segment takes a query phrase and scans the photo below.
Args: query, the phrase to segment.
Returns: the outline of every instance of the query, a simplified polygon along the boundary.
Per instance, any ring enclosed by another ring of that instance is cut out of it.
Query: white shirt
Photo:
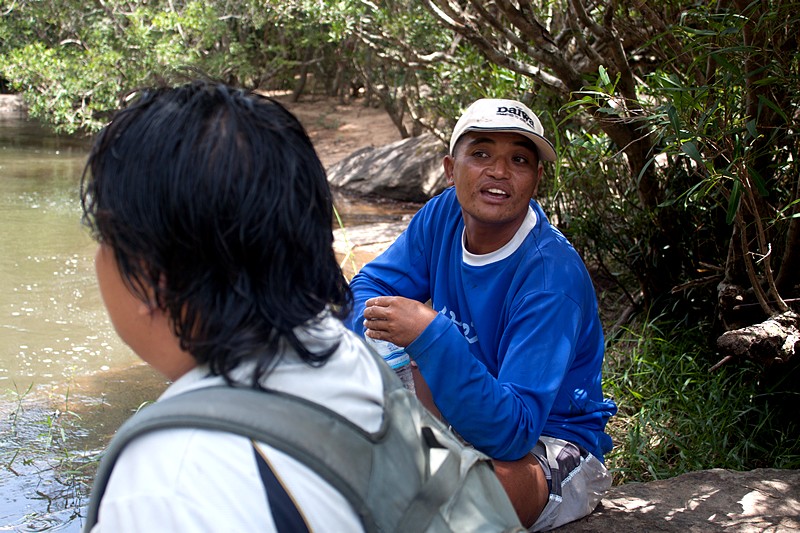
[[[252,444],[248,439],[236,435],[197,429],[175,429],[149,433],[130,443],[121,454],[113,471],[99,509],[99,520],[92,533],[131,533],[171,531],[212,532],[271,532],[275,530],[264,487],[257,469]],[[375,431],[380,427],[383,411],[382,384],[378,368],[363,344],[336,319],[328,317],[312,332],[306,331],[302,339],[312,351],[315,343],[341,338],[340,347],[324,366],[314,369],[295,356],[285,356],[282,361],[263,382],[265,386],[306,398],[338,412],[366,430]],[[258,445],[278,478],[295,501],[313,532],[362,532],[360,520],[343,496],[315,473],[289,456],[263,443]],[[181,377],[166,390],[161,398],[166,398],[192,389],[224,383],[222,377],[207,377],[207,368],[198,367]]]

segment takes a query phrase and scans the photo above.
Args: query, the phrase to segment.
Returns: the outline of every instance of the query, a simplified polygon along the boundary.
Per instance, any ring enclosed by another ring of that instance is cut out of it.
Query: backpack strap
[[[365,501],[372,472],[374,443],[380,440],[389,428],[392,398],[390,392],[403,386],[388,366],[376,354],[375,359],[382,376],[384,392],[384,416],[378,432],[369,433],[338,413],[302,398],[277,391],[224,386],[207,387],[196,389],[150,404],[125,422],[117,432],[103,455],[93,484],[84,530],[88,533],[97,521],[100,502],[117,458],[128,443],[143,434],[164,429],[183,428],[198,428],[237,434],[265,443],[295,458],[306,465],[327,481],[348,500],[360,518],[366,531],[378,531],[377,526]]]
[[[257,446],[255,441],[251,440],[254,455],[262,482],[266,491],[267,498],[277,533],[310,533],[304,517],[267,461],[262,452]]]

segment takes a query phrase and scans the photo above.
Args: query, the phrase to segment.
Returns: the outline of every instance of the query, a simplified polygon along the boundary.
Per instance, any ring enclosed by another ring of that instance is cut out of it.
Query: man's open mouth
[[[508,197],[509,195],[505,191],[495,188],[490,188],[485,190],[485,192],[493,196],[504,197]]]

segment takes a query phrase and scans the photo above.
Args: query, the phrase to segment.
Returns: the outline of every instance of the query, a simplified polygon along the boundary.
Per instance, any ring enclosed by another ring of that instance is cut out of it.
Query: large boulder
[[[27,115],[27,110],[22,96],[18,94],[0,94],[0,118],[23,118]]]
[[[332,187],[361,196],[378,196],[400,201],[417,202],[424,202],[439,193],[447,186],[442,165],[442,159],[446,153],[446,147],[433,135],[428,134],[377,147],[367,147],[357,151],[328,169],[328,180]]]
[[[680,532],[779,532],[800,531],[800,470],[759,469],[743,472],[715,469],[689,473],[669,479],[643,483],[631,483],[612,487],[595,511],[587,517],[557,529],[558,533],[580,533],[611,531],[615,533]]]

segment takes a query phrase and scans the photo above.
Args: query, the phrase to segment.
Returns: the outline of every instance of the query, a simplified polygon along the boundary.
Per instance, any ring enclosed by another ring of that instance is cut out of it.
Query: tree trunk
[[[312,49],[305,49],[303,60],[293,91],[291,99],[292,102],[298,102],[305,89],[307,83],[309,70],[311,63],[312,53]]]

